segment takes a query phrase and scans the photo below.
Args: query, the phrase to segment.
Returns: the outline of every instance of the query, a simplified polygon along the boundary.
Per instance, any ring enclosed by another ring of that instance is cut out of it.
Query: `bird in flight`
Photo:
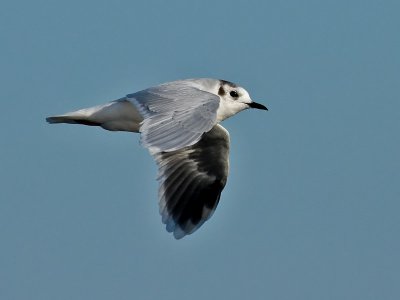
[[[268,110],[264,105],[252,101],[247,91],[236,84],[223,80],[202,78],[175,81],[148,88],[108,103],[46,118],[48,123],[62,123],[98,126],[111,131],[124,131],[140,133],[141,144],[148,149],[158,165],[159,197],[159,211],[168,232],[172,232],[175,238],[179,239],[195,231],[211,217],[217,206],[229,172],[229,132],[218,123],[241,111],[250,108]]]

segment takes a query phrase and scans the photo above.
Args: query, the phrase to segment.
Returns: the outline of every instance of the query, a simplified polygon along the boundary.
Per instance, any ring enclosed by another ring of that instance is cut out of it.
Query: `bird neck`
[[[217,110],[217,122],[220,122],[234,115],[243,110],[248,108],[247,104],[241,102],[229,101],[222,99],[221,100],[219,106]]]

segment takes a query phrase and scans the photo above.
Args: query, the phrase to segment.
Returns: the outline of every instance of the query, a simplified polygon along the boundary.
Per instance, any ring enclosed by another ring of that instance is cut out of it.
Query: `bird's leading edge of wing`
[[[141,137],[141,142],[144,147],[148,148],[151,153],[155,153],[165,151],[174,151],[194,144],[199,141],[203,133],[208,131],[216,124],[217,110],[219,106],[219,98],[218,96],[200,89],[190,81],[183,80],[164,84],[141,91],[133,94],[127,95],[127,99],[133,102],[144,119],[140,127]]]

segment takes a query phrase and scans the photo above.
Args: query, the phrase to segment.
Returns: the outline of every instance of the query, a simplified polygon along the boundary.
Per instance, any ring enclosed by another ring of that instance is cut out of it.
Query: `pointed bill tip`
[[[248,103],[249,107],[252,108],[264,110],[267,110],[268,112],[268,108],[265,106],[261,104],[254,102],[250,102],[252,103]]]

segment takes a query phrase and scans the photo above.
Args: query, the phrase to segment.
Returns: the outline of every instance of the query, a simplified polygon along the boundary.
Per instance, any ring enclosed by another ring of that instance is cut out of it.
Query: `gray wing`
[[[200,139],[203,133],[209,131],[216,123],[217,110],[219,106],[219,97],[211,93],[201,90],[196,82],[188,80],[183,80],[164,84],[132,94],[126,96],[137,108],[144,119],[140,128],[142,145],[147,148],[153,153],[164,151],[173,151],[188,146],[192,145]]]
[[[216,125],[208,132],[203,134],[199,142],[191,146],[186,147],[182,149],[170,152],[163,152],[154,154],[159,170],[159,207],[163,222],[166,226],[167,231],[173,232],[175,238],[179,239],[194,232],[207,220],[211,217],[216,208],[220,198],[220,195],[226,183],[229,170],[229,134],[226,129],[220,125]]]

